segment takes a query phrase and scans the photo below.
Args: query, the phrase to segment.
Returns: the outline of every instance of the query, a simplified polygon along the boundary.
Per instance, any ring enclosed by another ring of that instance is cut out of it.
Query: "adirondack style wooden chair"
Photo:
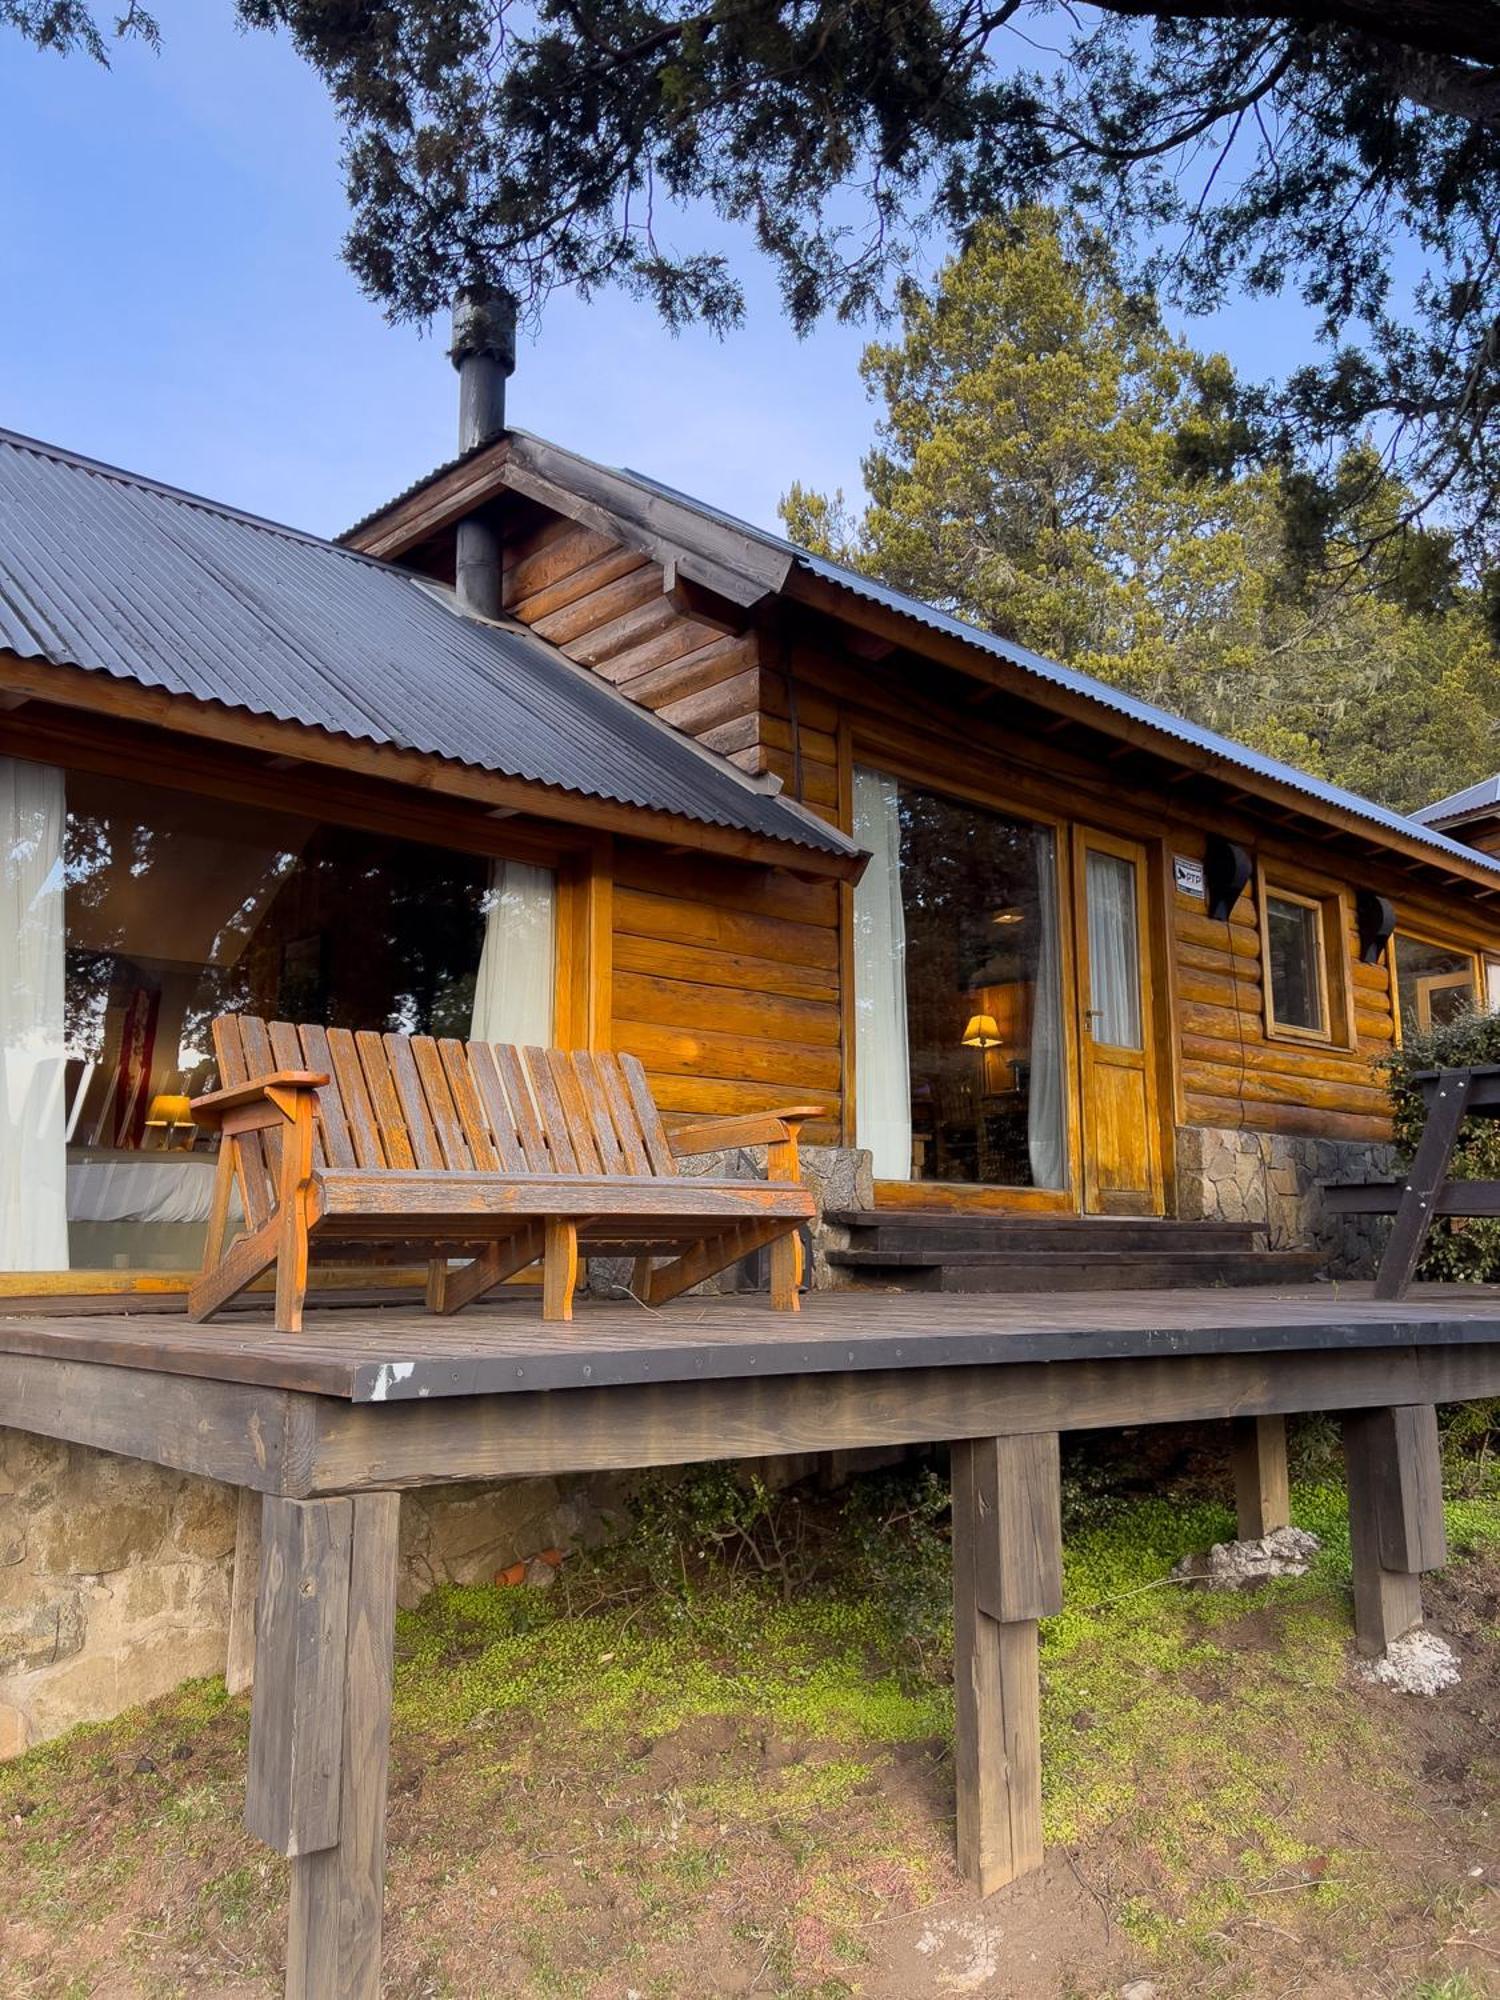
[[[275,1326],[280,1331],[300,1331],[311,1256],[428,1259],[429,1310],[451,1314],[540,1259],[545,1320],[571,1319],[580,1248],[635,1258],[633,1292],[654,1307],[768,1245],[772,1307],[796,1311],[801,1270],[799,1225],[815,1214],[814,1197],[798,1180],[798,1132],[817,1107],[717,1118],[667,1131],[639,1061],[632,1057],[322,1028],[227,1014],[212,1026],[222,1087],[194,1101],[194,1120],[222,1134],[202,1275],[189,1291],[189,1316],[205,1321],[260,1275],[275,1268]],[[767,1181],[681,1176],[677,1160],[726,1148],[764,1144],[768,1148]],[[246,1227],[226,1246],[232,1195],[237,1181]]]

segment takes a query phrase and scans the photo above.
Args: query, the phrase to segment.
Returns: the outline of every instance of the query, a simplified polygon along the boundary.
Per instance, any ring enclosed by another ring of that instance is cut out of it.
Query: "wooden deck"
[[[1500,1287],[1421,1285],[1401,1302],[1377,1302],[1369,1282],[1241,1289],[965,1296],[844,1290],[808,1295],[798,1315],[771,1314],[763,1297],[692,1299],[659,1310],[584,1300],[570,1324],[547,1323],[526,1295],[479,1305],[448,1319],[414,1307],[342,1298],[309,1310],[302,1333],[277,1334],[262,1299],[211,1325],[193,1325],[177,1310],[16,1313],[0,1317],[0,1352],[147,1370],[376,1404],[551,1390],[1024,1364],[1463,1346],[1500,1341]]]
[[[310,1310],[302,1333],[276,1334],[261,1300],[203,1327],[168,1309],[10,1310],[0,1321],[0,1423],[214,1477],[244,1489],[230,1657],[247,1658],[255,1576],[254,1689],[247,1823],[292,1861],[286,1993],[290,2000],[378,2000],[386,1754],[401,1490],[448,1482],[946,1441],[952,1460],[958,1849],[965,1874],[987,1894],[1037,1866],[1042,1856],[1038,1620],[1059,1610],[1062,1581],[1058,1438],[1063,1430],[1229,1418],[1241,1533],[1262,1533],[1288,1519],[1284,1415],[1308,1410],[1339,1413],[1348,1463],[1356,1641],[1373,1653],[1421,1620],[1420,1575],[1444,1561],[1436,1404],[1500,1394],[1500,1289],[1419,1286],[1400,1302],[1376,1301],[1368,1284],[1012,1297],[840,1291],[809,1297],[798,1315],[771,1313],[764,1298],[682,1300],[663,1309],[585,1302],[570,1325],[544,1322],[533,1300],[515,1296],[450,1319],[349,1297]]]

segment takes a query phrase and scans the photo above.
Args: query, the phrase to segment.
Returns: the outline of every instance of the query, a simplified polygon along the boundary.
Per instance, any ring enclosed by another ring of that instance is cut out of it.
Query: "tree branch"
[[[1350,29],[1392,46],[1476,63],[1493,75],[1497,62],[1497,10],[1492,0],[1281,0],[1279,5],[1267,0],[1094,0],[1101,10],[1130,18],[1256,21],[1280,21],[1308,30]]]

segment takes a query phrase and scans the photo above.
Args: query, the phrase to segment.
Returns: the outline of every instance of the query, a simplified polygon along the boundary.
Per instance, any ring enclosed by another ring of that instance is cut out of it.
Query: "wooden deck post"
[[[261,1565],[262,1496],[251,1489],[241,1487],[238,1498],[225,1677],[227,1691],[233,1696],[250,1688],[253,1682],[256,1617]]]
[[[955,1758],[958,1858],[963,1873],[985,1896],[1040,1865],[1042,1858],[1038,1619],[1061,1609],[1061,1560],[1059,1450],[1056,1432],[958,1441],[951,1446],[955,1615]]]
[[[1231,1434],[1238,1536],[1242,1539],[1259,1539],[1291,1523],[1285,1418],[1279,1415],[1235,1418]]]
[[[1434,1406],[1430,1404],[1356,1410],[1343,1416],[1343,1435],[1346,1459],[1357,1645],[1366,1654],[1380,1655],[1392,1641],[1422,1622],[1421,1573],[1441,1566],[1446,1559],[1439,1444]]]
[[[250,1830],[292,1860],[285,2000],[379,2000],[387,1781],[399,1509],[397,1493],[376,1493],[306,1502],[267,1496],[264,1503],[262,1579],[257,1612],[256,1668],[246,1818]]]

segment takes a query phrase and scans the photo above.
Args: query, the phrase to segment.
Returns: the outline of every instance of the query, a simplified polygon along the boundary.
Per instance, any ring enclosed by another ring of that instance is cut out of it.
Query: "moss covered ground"
[[[386,1990],[396,1996],[591,1996],[615,2000],[758,1994],[790,2000],[919,2000],[948,1991],[1090,1998],[1148,1977],[1168,1996],[1314,1994],[1457,2000],[1500,1991],[1500,1921],[1489,1884],[1500,1872],[1500,1494],[1487,1465],[1466,1457],[1448,1507],[1455,1563],[1434,1592],[1466,1659],[1464,1687],[1426,1704],[1362,1686],[1350,1674],[1347,1523],[1323,1436],[1305,1439],[1295,1516],[1325,1541],[1311,1575],[1224,1597],[1169,1582],[1175,1559],[1233,1532],[1214,1478],[1183,1467],[1122,1480],[1118,1463],[1075,1464],[1067,1482],[1066,1611],[1043,1626],[1046,1871],[983,1907],[959,1883],[951,1862],[951,1662],[944,1488],[935,1467],[867,1477],[841,1495],[769,1491],[716,1468],[642,1489],[633,1534],[613,1550],[573,1556],[552,1589],[443,1589],[401,1619],[398,1637]],[[248,1711],[210,1682],[0,1767],[0,1994],[18,1999],[274,1994],[286,1873],[238,1825]]]

